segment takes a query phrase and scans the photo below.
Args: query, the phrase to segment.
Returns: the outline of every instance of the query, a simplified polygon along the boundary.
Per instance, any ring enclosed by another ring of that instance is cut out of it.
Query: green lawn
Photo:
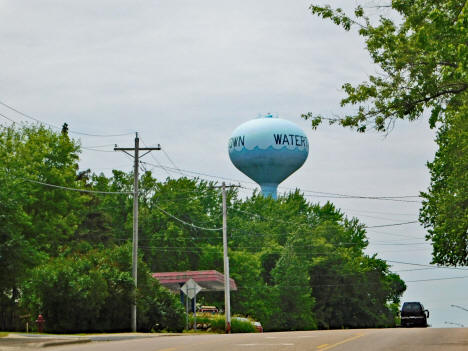
[[[1,337],[5,337],[9,334],[6,332],[0,332],[0,339]]]

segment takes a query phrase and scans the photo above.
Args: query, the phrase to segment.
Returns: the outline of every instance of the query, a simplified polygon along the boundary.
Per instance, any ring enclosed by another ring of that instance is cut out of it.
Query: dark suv
[[[405,302],[402,307],[401,314],[401,327],[417,326],[426,327],[428,326],[427,322],[427,318],[429,318],[429,311],[424,309],[424,306],[419,302]]]

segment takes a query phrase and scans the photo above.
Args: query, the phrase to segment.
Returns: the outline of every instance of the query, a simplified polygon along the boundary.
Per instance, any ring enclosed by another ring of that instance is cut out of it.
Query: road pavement
[[[264,350],[273,351],[277,350],[294,351],[325,351],[329,350],[338,351],[391,351],[395,350],[426,351],[440,350],[449,351],[468,351],[468,329],[462,328],[413,328],[405,329],[400,328],[396,329],[371,329],[349,330],[311,331],[251,334],[213,335],[195,335],[187,334],[180,336],[164,336],[129,340],[92,342],[85,344],[50,347],[50,351],[128,351],[209,351],[213,350],[242,351]]]

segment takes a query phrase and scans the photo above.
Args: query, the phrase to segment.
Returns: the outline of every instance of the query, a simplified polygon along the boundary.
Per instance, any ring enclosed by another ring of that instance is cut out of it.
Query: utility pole
[[[221,186],[222,192],[222,197],[223,219],[223,246],[224,268],[224,281],[225,303],[225,327],[226,333],[231,333],[231,321],[230,298],[230,287],[229,264],[228,250],[227,239],[227,211],[226,188],[239,187],[234,185],[226,186],[224,181]]]
[[[227,240],[227,216],[226,193],[226,186],[224,181],[222,184],[222,196],[223,218],[223,245],[224,267],[224,273],[225,307],[225,329],[227,333],[231,333],[231,322],[230,299],[230,288],[229,265],[228,251]]]
[[[132,299],[131,314],[131,328],[132,332],[137,332],[137,310],[136,301],[137,281],[138,249],[138,203],[139,195],[138,197],[139,163],[139,158],[154,150],[161,150],[160,144],[158,147],[151,147],[139,148],[139,142],[138,133],[136,133],[135,140],[135,144],[134,148],[125,148],[115,147],[113,151],[122,151],[134,158],[134,174],[133,209],[133,239],[132,262],[132,277],[134,281],[134,290]],[[148,151],[140,156],[138,151]],[[133,155],[126,151],[134,151],[134,155]]]

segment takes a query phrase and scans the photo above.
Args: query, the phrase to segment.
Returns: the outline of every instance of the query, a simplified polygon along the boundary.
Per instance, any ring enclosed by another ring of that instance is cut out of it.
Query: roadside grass
[[[0,338],[5,337],[10,333],[7,332],[0,332]]]

